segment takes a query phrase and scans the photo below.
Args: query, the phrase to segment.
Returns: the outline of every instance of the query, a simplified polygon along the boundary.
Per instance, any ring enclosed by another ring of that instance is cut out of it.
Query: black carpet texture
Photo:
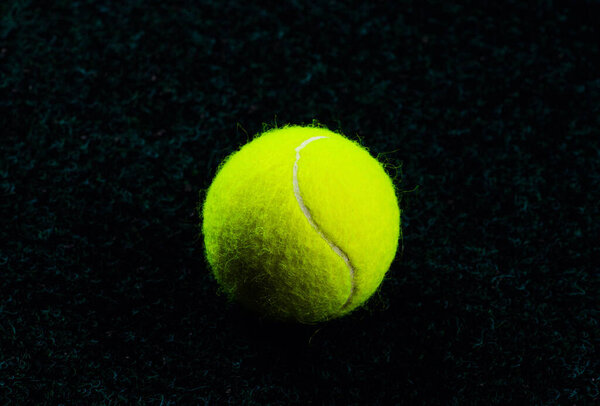
[[[307,1],[3,0],[0,11],[0,405],[599,405],[600,397],[600,1]],[[310,124],[314,121],[359,141],[386,163],[399,191],[404,236],[397,257],[379,290],[366,306],[344,318],[316,325],[283,324],[266,320],[227,300],[206,265],[197,207],[223,158],[265,129],[291,124]]]

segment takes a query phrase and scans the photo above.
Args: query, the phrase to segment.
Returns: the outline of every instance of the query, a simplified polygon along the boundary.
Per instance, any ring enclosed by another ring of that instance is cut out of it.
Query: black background
[[[1,404],[37,404],[426,405],[592,405],[600,401],[600,279],[598,267],[600,227],[600,103],[599,3],[595,1],[408,1],[386,2],[299,1],[74,1],[8,0],[0,3],[0,394]],[[284,325],[263,320],[226,301],[205,265],[196,207],[223,157],[266,128],[288,124],[310,124],[314,120],[358,140],[386,162],[398,186],[403,212],[403,248],[380,290],[366,307],[341,320],[314,326]]]

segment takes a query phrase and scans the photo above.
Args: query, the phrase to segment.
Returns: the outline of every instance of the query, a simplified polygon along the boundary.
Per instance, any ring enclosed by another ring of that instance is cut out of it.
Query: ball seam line
[[[308,208],[305,204],[300,190],[298,178],[298,172],[300,156],[300,151],[312,142],[321,139],[330,138],[326,136],[315,136],[303,141],[299,146],[295,148],[296,155],[293,170],[293,188],[295,197],[300,208],[308,222],[321,237],[331,248],[345,263],[349,271],[351,279],[351,288],[350,293],[346,301],[342,306],[343,309],[348,306],[355,292],[355,279],[354,281],[355,272],[354,268],[349,258],[343,250],[332,242],[323,232],[315,222]]]

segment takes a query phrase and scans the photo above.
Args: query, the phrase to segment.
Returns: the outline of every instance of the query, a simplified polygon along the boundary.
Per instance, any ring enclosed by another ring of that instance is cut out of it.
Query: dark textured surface
[[[0,404],[154,404],[475,405],[588,405],[600,403],[600,286],[598,241],[600,237],[600,48],[600,3],[593,1],[547,2],[466,2],[408,1],[348,6],[343,2],[255,2],[59,1],[6,0],[0,3]],[[320,326],[280,325],[261,320],[224,300],[204,263],[195,207],[221,159],[266,125],[311,123],[313,119],[364,142],[374,154],[385,153],[403,193],[404,248],[377,296],[352,316]]]

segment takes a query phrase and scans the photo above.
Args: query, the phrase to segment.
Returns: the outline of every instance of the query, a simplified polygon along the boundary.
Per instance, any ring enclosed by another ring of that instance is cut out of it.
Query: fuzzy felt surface
[[[354,289],[343,312],[351,310],[364,303],[377,289],[396,254],[400,230],[400,215],[397,198],[392,181],[380,163],[374,158],[361,145],[326,131],[325,138],[309,144],[303,151],[299,167],[300,188],[308,209],[321,231],[348,256],[351,266],[355,269],[352,276]],[[318,130],[315,135],[321,135],[322,130]]]
[[[366,301],[380,284],[395,255],[399,236],[399,209],[393,184],[381,165],[361,146],[323,128],[291,126],[264,133],[225,160],[209,189],[202,208],[203,232],[207,257],[216,277],[226,292],[251,308],[272,318],[305,322],[316,322],[338,317],[351,311]]]

